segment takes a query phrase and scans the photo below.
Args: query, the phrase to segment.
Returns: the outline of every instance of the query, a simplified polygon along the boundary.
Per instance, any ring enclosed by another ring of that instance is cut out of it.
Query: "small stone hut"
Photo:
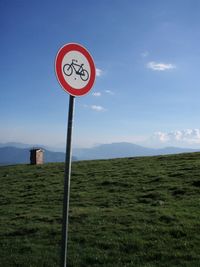
[[[44,150],[40,148],[34,148],[30,150],[30,164],[35,165],[43,164],[44,162]]]

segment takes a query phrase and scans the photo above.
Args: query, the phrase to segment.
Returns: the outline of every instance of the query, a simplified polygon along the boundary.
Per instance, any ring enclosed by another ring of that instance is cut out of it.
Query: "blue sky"
[[[65,143],[67,122],[68,104],[69,96],[61,88],[56,79],[54,71],[54,62],[57,51],[63,44],[72,42],[79,43],[86,47],[93,56],[97,70],[96,82],[90,94],[76,98],[74,125],[74,146],[88,147],[96,144],[126,141],[153,147],[166,146],[170,145],[194,147],[200,148],[200,77],[199,73],[200,65],[200,0],[171,0],[165,1],[153,0],[131,1],[107,0],[65,1],[37,0],[33,1],[21,0],[12,1],[0,0],[0,28],[1,32],[0,53],[1,62],[0,69],[0,84],[1,96],[0,101],[1,121],[0,142],[7,142],[14,141],[35,144],[41,144],[58,147]]]

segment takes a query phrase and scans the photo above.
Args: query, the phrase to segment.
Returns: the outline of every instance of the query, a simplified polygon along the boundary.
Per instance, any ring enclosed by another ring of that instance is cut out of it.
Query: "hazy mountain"
[[[0,143],[0,148],[5,147],[9,147],[24,148],[28,148],[32,146],[29,144],[20,143],[16,142],[8,142],[6,143]]]
[[[200,151],[200,149],[189,149],[185,148],[169,147],[158,149],[148,148],[130,143],[124,143],[119,143],[105,144],[97,146],[92,148],[78,149],[73,149],[73,156],[74,154],[73,160],[81,160],[100,159],[121,158],[125,157],[146,156],[162,155],[171,154],[175,154],[187,152],[193,152]],[[30,155],[30,149],[37,146],[18,143],[9,143],[10,146],[2,146],[6,144],[0,144],[0,165],[14,164],[23,163],[29,163]],[[46,149],[42,146],[38,146],[39,147],[44,149],[44,162],[64,162],[65,158],[65,153],[61,152],[53,152]],[[15,147],[16,145],[22,147]]]
[[[0,143],[0,148],[3,147],[7,147],[24,148],[28,148],[28,149],[36,147],[42,148],[53,152],[65,152],[66,148],[65,149],[65,144],[63,144],[56,148],[56,147],[47,146],[39,144],[27,144],[16,142],[9,142],[5,143]]]
[[[183,148],[172,147],[168,147],[160,149],[158,149],[148,148],[137,145],[131,143],[127,143],[123,142],[125,143],[119,143],[105,144],[97,146],[92,148],[82,149],[75,149],[74,148],[73,153],[79,160],[94,159],[99,159],[120,158],[126,157],[143,156],[164,155],[169,154],[175,154],[187,152],[191,152],[200,151],[200,148],[199,150]]]

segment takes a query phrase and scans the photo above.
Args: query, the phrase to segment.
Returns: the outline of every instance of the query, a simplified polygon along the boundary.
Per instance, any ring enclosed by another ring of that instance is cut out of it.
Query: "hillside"
[[[200,188],[200,153],[165,156],[130,158],[107,160],[74,162],[72,168],[69,231],[69,267],[89,266],[102,267],[128,267],[132,266],[153,267],[170,267],[174,266],[195,267],[199,266],[200,260],[200,204],[199,200]],[[21,165],[0,167],[0,214],[1,218],[0,227],[0,266],[40,267],[44,266],[49,267],[59,266],[62,202],[64,163],[52,163],[39,166]]]

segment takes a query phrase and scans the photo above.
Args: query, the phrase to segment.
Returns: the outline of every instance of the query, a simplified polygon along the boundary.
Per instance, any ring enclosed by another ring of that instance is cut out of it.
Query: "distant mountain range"
[[[0,143],[0,148],[3,147],[11,147],[22,148],[26,149],[24,148],[30,148],[28,149],[35,147],[43,148],[44,149],[55,152],[64,152],[59,150],[61,149],[56,149],[52,147],[46,146],[39,144],[27,144],[16,142],[8,142],[6,143]]]
[[[92,148],[74,149],[73,152],[73,160],[85,160],[102,159],[121,158],[125,157],[148,156],[161,155],[174,154],[194,152],[200,151],[200,149],[193,149],[172,147],[168,147],[160,149],[147,148],[137,145],[130,143],[123,142],[119,143],[103,144]],[[44,149],[44,154],[45,162],[64,162],[65,158],[65,153],[61,152],[54,152],[50,151],[43,146],[23,144],[21,143],[7,143],[5,144],[0,144],[0,165],[17,164],[22,163],[26,164],[30,162],[30,154],[29,150],[34,147],[39,147]]]
[[[179,148],[177,147],[168,147],[160,149],[147,148],[139,145],[137,145],[130,143],[123,142],[121,143],[104,144],[92,148],[82,149],[74,149],[74,155],[80,160],[99,159],[120,158],[126,157],[145,156],[163,155],[172,154],[187,153],[200,151],[200,149]]]

